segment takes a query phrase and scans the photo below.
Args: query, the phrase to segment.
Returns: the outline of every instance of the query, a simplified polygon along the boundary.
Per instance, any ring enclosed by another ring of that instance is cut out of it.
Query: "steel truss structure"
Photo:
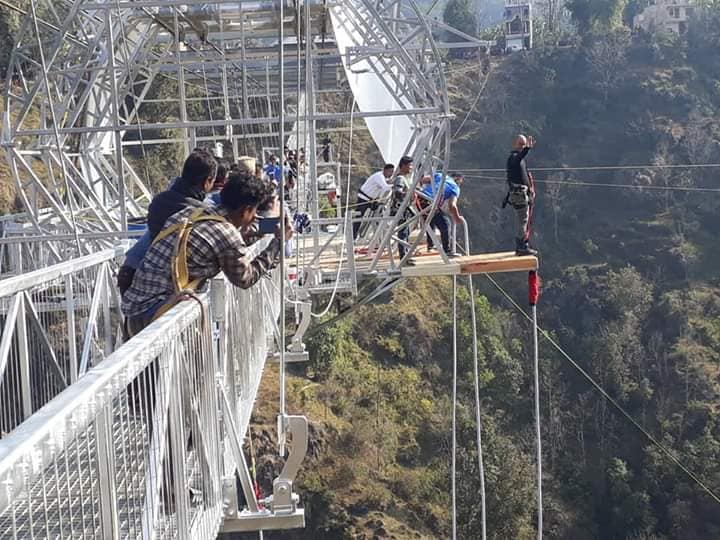
[[[411,0],[397,2],[302,0],[236,1],[110,0],[106,2],[33,0],[12,55],[6,88],[6,102],[1,141],[15,179],[32,235],[62,234],[75,236],[69,242],[82,252],[92,243],[80,236],[96,232],[117,233],[127,230],[128,219],[141,217],[151,195],[150,182],[161,180],[148,178],[142,164],[153,147],[181,142],[186,152],[197,145],[219,143],[227,147],[226,155],[259,155],[262,146],[281,146],[279,134],[292,135],[292,125],[310,148],[317,148],[316,133],[348,129],[350,119],[405,117],[412,123],[412,137],[406,148],[426,170],[441,170],[448,160],[449,110],[440,56],[427,21]],[[349,87],[343,64],[350,74],[357,65],[374,72],[396,99],[391,109],[349,111]],[[315,152],[308,152],[308,169],[301,188],[313,192],[317,172]],[[339,25],[355,42],[340,53],[334,41],[334,28]],[[310,211],[317,210],[317,193],[308,197]],[[341,99],[324,99],[328,93]]]

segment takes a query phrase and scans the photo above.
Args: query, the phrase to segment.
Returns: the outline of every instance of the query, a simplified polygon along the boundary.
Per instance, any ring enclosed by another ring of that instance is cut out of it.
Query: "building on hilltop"
[[[678,34],[683,34],[687,31],[688,21],[693,15],[696,8],[693,0],[651,0],[649,5],[640,13],[634,17],[633,24],[635,28],[640,28],[646,31],[661,31],[672,32]]]
[[[532,48],[532,7],[529,0],[505,0],[504,19],[505,49],[507,53]]]

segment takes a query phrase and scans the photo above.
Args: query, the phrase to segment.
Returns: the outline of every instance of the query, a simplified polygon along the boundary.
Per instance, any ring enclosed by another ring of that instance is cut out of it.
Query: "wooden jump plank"
[[[415,261],[415,266],[403,266],[402,271],[402,277],[415,277],[437,275],[463,275],[483,273],[512,272],[538,270],[538,259],[534,256],[516,256],[514,252],[502,252],[464,256],[452,259],[449,264],[445,264],[439,256],[425,258]]]

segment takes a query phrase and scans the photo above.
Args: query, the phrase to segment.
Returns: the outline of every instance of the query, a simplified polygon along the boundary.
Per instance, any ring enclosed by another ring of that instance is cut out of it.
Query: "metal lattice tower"
[[[426,20],[412,1],[374,2],[369,0],[288,2],[283,6],[283,61],[281,65],[279,1],[228,2],[148,0],[106,2],[33,0],[31,12],[25,17],[8,72],[2,143],[27,214],[27,235],[58,235],[66,245],[56,244],[50,249],[59,260],[77,253],[78,240],[82,251],[103,242],[94,234],[126,232],[128,220],[142,216],[151,195],[151,181],[158,190],[177,171],[167,171],[167,178],[149,178],[143,162],[163,145],[181,144],[185,152],[198,145],[223,144],[226,155],[260,155],[262,148],[280,147],[279,128],[316,149],[316,134],[349,130],[352,79],[372,72],[393,98],[373,105],[373,96],[362,95],[362,87],[354,87],[359,110],[353,116],[372,121],[402,118],[412,132],[406,149],[428,168],[441,168],[447,160],[449,111],[440,58]],[[307,200],[311,210],[316,197],[317,162],[308,151]],[[334,33],[342,32],[345,43],[339,48]],[[280,70],[285,84],[281,97]]]

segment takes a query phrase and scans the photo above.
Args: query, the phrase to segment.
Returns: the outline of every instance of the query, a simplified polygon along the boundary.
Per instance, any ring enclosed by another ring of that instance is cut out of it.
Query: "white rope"
[[[472,332],[474,385],[476,421],[476,440],[478,452],[478,465],[480,480],[481,512],[481,540],[486,540],[487,536],[486,515],[486,506],[485,477],[482,444],[482,433],[481,406],[479,390],[478,344],[477,331],[477,323],[473,279],[472,275],[468,275],[468,286],[470,299]],[[469,232],[466,220],[462,218],[464,228],[466,253],[470,254]]]
[[[452,539],[457,540],[457,517],[456,494],[456,457],[457,451],[456,428],[457,390],[457,276],[453,276],[453,302],[452,307],[453,315],[452,346],[453,360],[452,405],[452,449],[451,472],[451,490],[452,512]]]
[[[541,431],[540,404],[539,365],[538,331],[537,318],[537,308],[534,303],[531,307],[532,313],[533,335],[533,342],[534,386],[535,390],[534,395],[536,439],[537,495],[537,510],[538,514],[537,519],[537,536],[538,540],[542,540],[543,522],[542,483],[542,454]]]
[[[346,249],[347,229],[350,225],[349,215],[351,215],[351,211],[346,210],[344,218],[340,256],[338,262],[338,267],[332,292],[327,305],[323,311],[319,313],[310,313],[314,318],[320,318],[326,315],[329,311],[333,303],[339,287],[339,280],[342,268],[342,260]],[[349,144],[348,155],[348,171],[346,191],[346,202],[345,207],[349,207],[351,178],[351,169],[353,141],[353,135],[354,113],[356,102],[354,96],[350,116]]]

